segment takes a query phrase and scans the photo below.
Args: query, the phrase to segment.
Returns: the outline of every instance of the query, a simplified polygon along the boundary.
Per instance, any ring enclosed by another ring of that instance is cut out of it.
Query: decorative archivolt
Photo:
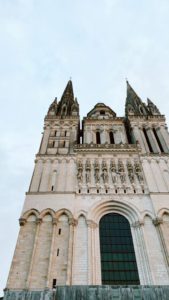
[[[165,214],[169,215],[169,209],[167,208],[162,208],[158,211],[157,215],[159,218],[163,218],[164,214]]]
[[[136,222],[140,222],[141,218],[141,216],[137,208],[134,206],[126,202],[125,203],[123,202],[112,200],[111,200],[103,202],[104,201],[100,201],[93,205],[89,211],[87,217],[87,219],[92,220],[96,223],[98,224],[102,216],[109,213],[116,213],[121,214],[128,219],[128,220],[131,225],[135,223]]]
[[[34,209],[29,210],[24,213],[19,220],[21,226],[23,226],[26,222],[28,219],[30,215],[34,215],[36,217],[36,221],[39,222],[43,221],[44,217],[47,215],[51,215],[53,223],[56,223],[63,214],[67,215],[69,222],[70,223],[73,219],[74,221],[73,215],[70,211],[66,209],[62,209],[55,212],[55,211],[49,208],[47,208],[40,212],[38,210]]]

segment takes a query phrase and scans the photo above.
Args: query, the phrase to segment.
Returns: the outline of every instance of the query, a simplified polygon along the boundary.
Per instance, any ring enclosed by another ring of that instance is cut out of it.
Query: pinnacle
[[[74,102],[74,98],[73,87],[72,82],[73,81],[69,80],[65,89],[61,98],[61,102],[64,102],[69,101],[70,103]]]

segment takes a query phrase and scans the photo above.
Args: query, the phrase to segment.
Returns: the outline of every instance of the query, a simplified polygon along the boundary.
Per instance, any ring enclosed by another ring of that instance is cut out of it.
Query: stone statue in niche
[[[80,160],[78,163],[77,170],[78,168],[77,178],[79,183],[82,183],[83,179],[83,166]]]
[[[124,168],[123,164],[121,160],[119,160],[118,165],[118,173],[120,177],[121,183],[124,184],[126,180],[126,177]]]
[[[105,161],[103,161],[102,164],[102,175],[103,181],[104,183],[108,183],[108,175],[107,166]]]
[[[94,164],[94,173],[95,181],[96,185],[98,183],[100,183],[100,176],[99,172],[100,170],[98,161],[96,160]]]
[[[139,182],[140,182],[142,185],[144,181],[142,173],[141,167],[138,161],[135,161],[135,172]]]
[[[114,185],[116,185],[118,180],[117,172],[115,162],[113,161],[111,161],[110,166],[110,170],[112,178],[112,181]]]
[[[87,160],[86,163],[86,169],[85,167],[86,171],[86,182],[88,185],[91,181],[91,165],[89,160]]]
[[[127,161],[127,165],[128,175],[131,183],[134,183],[134,178],[135,180],[134,175],[134,170],[132,165],[130,161]]]

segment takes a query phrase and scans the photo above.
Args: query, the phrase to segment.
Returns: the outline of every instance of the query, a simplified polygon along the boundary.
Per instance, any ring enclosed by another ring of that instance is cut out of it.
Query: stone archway
[[[91,225],[88,228],[88,232],[89,250],[88,248],[89,258],[90,271],[89,280],[89,284],[102,284],[101,275],[101,266],[99,229],[99,223],[102,217],[107,214],[112,213],[120,214],[125,217],[128,221],[130,225],[133,242],[136,258],[139,276],[140,282],[141,285],[148,284],[153,284],[153,280],[151,271],[147,252],[145,242],[142,226],[143,226],[143,221],[141,221],[141,217],[139,211],[135,207],[128,203],[114,200],[104,201],[100,201],[93,205],[88,214],[88,222],[90,221]]]
[[[115,213],[110,213],[103,216],[99,222],[100,244],[101,260],[101,264],[102,284],[115,285],[136,285],[140,284],[135,254],[131,232],[130,224],[127,219],[123,216],[119,214]]]

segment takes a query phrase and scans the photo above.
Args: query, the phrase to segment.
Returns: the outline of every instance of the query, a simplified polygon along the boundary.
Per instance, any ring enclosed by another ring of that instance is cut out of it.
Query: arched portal
[[[102,284],[116,285],[135,285],[140,284],[138,273],[133,243],[131,232],[130,225],[127,219],[123,216],[119,214],[115,213],[110,213],[105,215],[101,218],[99,227],[100,233],[100,239],[101,261]]]

